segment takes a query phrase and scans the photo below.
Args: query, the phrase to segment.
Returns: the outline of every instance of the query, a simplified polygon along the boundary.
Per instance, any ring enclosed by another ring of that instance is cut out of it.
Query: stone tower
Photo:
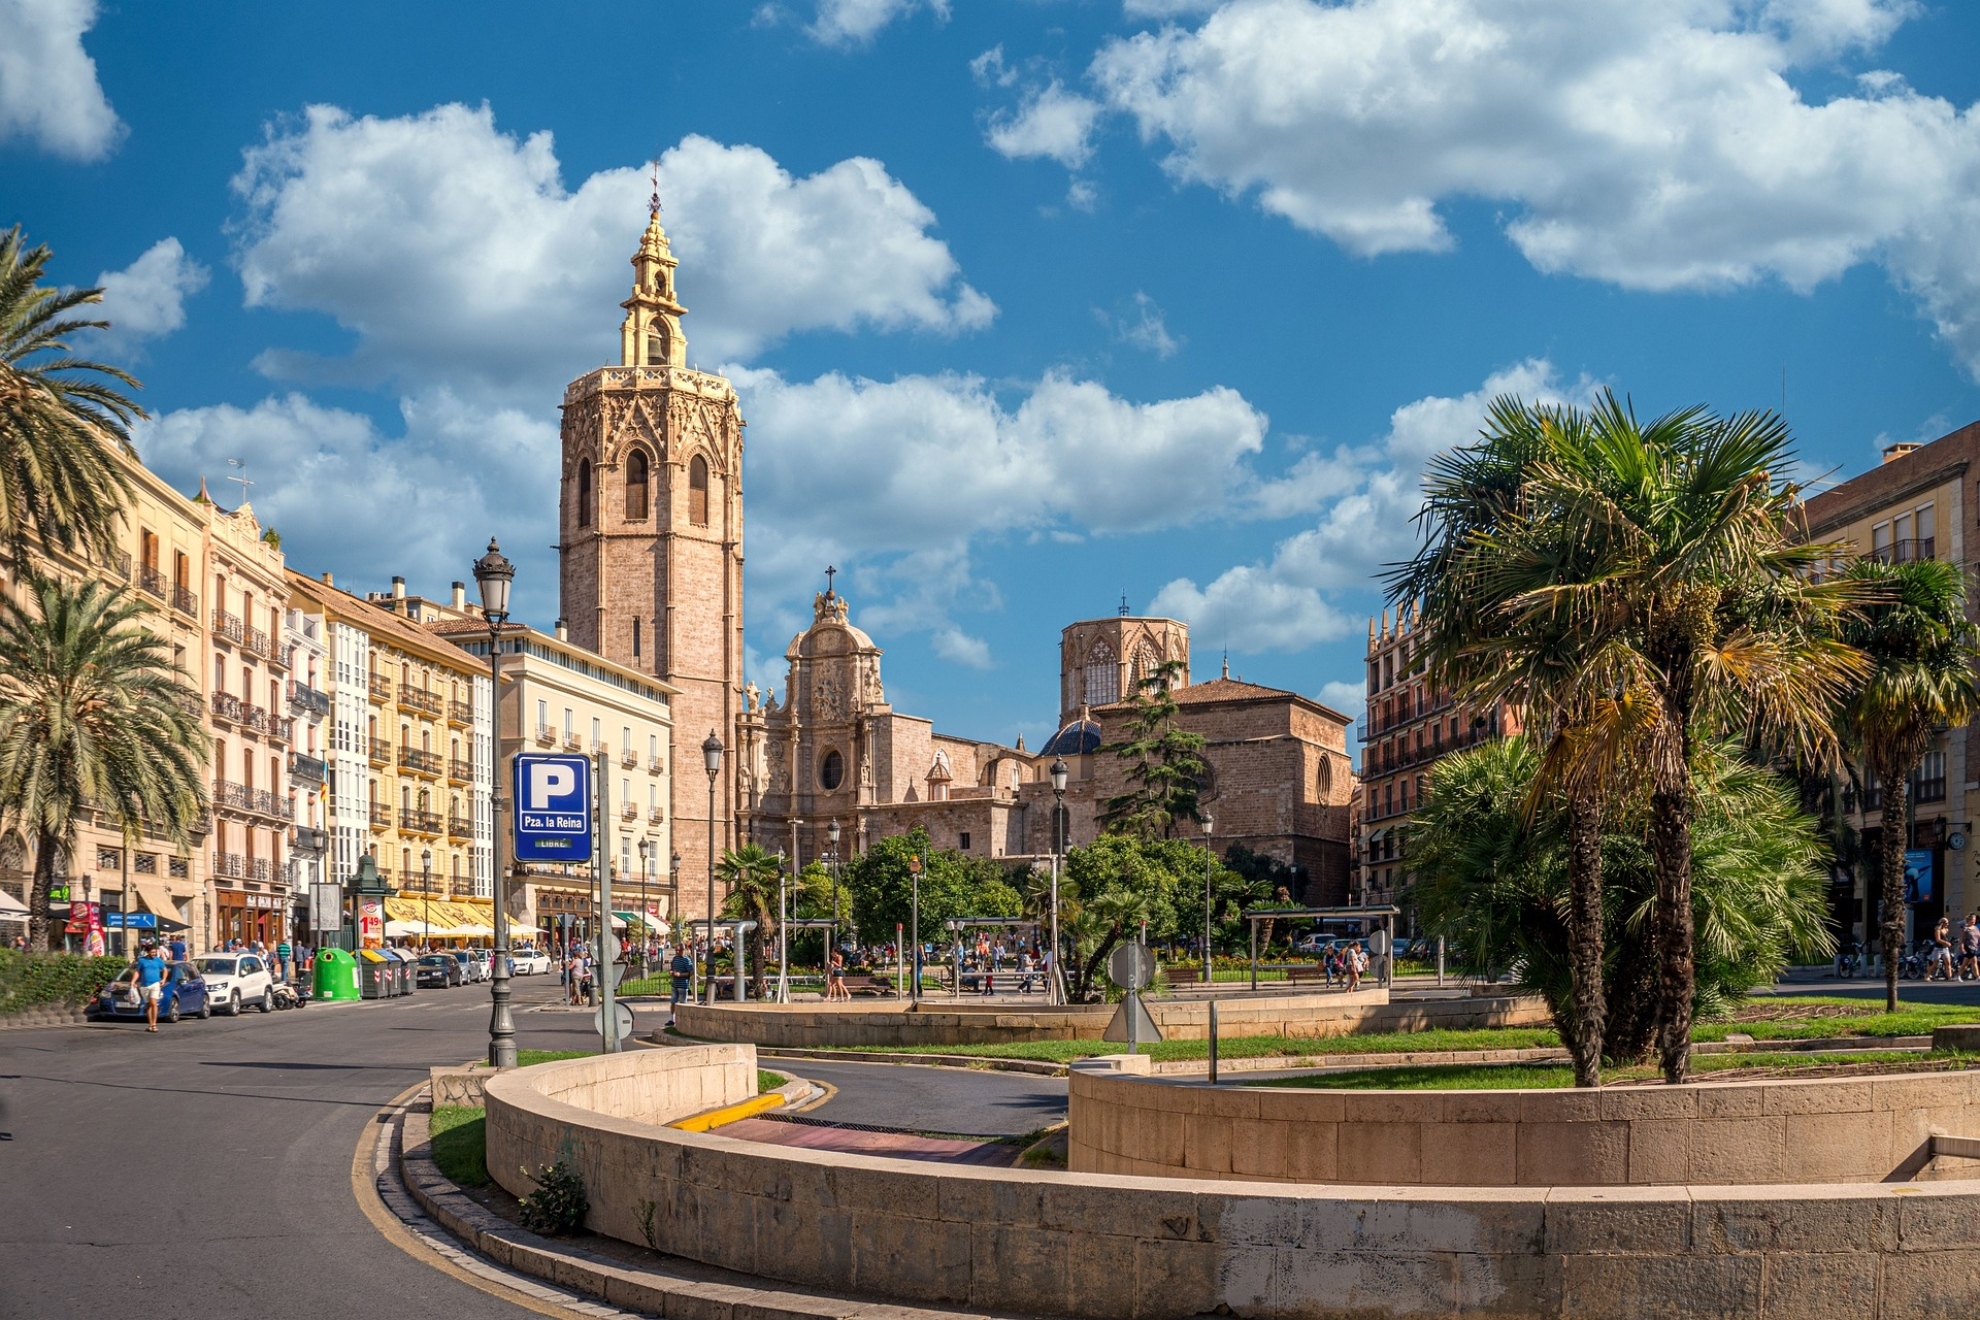
[[[655,197],[651,220],[631,261],[636,275],[621,329],[621,364],[591,371],[568,386],[563,401],[560,519],[561,609],[573,641],[622,664],[648,672],[680,690],[672,702],[675,746],[669,752],[672,834],[680,862],[680,909],[687,916],[703,915],[709,848],[709,789],[700,746],[713,730],[728,749],[715,789],[715,852],[735,845],[738,768],[736,720],[743,679],[742,422],[734,387],[722,376],[688,370],[674,279],[676,266]]]
[[[1185,685],[1188,681],[1189,641],[1187,625],[1175,619],[1121,616],[1074,622],[1062,631],[1061,658],[1061,726],[1072,720],[1082,707],[1097,707],[1128,699],[1143,678],[1150,676],[1161,662],[1181,661]]]

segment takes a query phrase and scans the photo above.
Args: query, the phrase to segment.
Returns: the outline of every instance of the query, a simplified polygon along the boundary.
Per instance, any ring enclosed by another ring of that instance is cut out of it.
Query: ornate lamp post
[[[831,925],[828,929],[828,939],[825,954],[825,963],[829,969],[830,958],[836,947],[836,921],[839,898],[839,874],[838,849],[842,831],[839,822],[834,818],[828,823],[828,838],[830,849],[830,866],[832,881],[832,900]]]
[[[431,866],[432,853],[430,847],[422,849],[422,896],[423,918],[423,942],[426,948],[430,948],[431,934],[430,918]]]
[[[911,1000],[918,1002],[921,996],[921,967],[922,945],[919,933],[919,882],[923,869],[922,858],[918,854],[910,856],[908,863],[912,884],[910,937],[912,941],[913,952],[911,960]]]
[[[1213,891],[1214,850],[1211,844],[1211,834],[1214,823],[1213,818],[1207,814],[1202,817],[1206,851],[1205,888],[1205,909],[1202,956],[1202,978],[1207,991],[1212,985],[1212,953],[1211,946]]]
[[[642,837],[637,844],[640,858],[640,906],[639,911],[642,929],[640,938],[639,959],[642,977],[646,971],[647,950],[651,937],[650,913],[647,902],[647,889],[652,843],[646,838]]]
[[[707,908],[706,1003],[715,1003],[716,985],[716,964],[713,934],[717,911],[715,899],[716,789],[725,745],[713,729],[701,747],[709,783]]]
[[[1062,977],[1059,923],[1059,883],[1064,851],[1064,795],[1069,775],[1069,770],[1062,756],[1056,758],[1049,771],[1055,797],[1053,824],[1053,857],[1051,887],[1051,958],[1048,988],[1050,1003],[1062,1003],[1064,994]]]
[[[680,943],[682,936],[682,923],[679,890],[680,871],[682,860],[681,855],[676,851],[671,854],[670,888],[670,915],[675,942]]]
[[[489,1064],[501,1068],[516,1066],[515,1025],[510,1004],[509,928],[506,912],[503,871],[500,865],[500,723],[499,640],[502,627],[509,616],[509,596],[515,573],[514,565],[501,554],[496,539],[492,537],[486,554],[475,562],[473,570],[490,636],[491,709],[490,786],[491,864],[495,948],[492,961],[491,1008]]]

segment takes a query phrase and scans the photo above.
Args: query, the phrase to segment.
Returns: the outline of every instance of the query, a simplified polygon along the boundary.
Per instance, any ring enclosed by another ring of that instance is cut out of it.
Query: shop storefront
[[[285,901],[281,895],[243,892],[227,889],[215,889],[216,940],[223,945],[236,939],[250,945],[257,941],[272,947],[287,937],[287,915]]]

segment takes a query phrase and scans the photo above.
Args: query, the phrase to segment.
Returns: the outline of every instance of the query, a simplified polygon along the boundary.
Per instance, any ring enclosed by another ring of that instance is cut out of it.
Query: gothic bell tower
[[[743,679],[742,421],[734,388],[725,377],[688,369],[674,278],[676,267],[655,194],[649,224],[631,261],[635,278],[621,327],[621,363],[592,371],[568,385],[563,401],[560,521],[561,609],[574,642],[673,685],[673,747],[669,754],[671,835],[681,859],[681,914],[702,916],[709,842],[709,792],[700,747],[712,729],[728,749],[715,793],[714,826],[716,852],[736,845],[738,746],[736,723]]]

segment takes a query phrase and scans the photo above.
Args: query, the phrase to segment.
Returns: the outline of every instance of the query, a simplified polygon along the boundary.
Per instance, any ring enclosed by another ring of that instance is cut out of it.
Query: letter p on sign
[[[553,800],[569,796],[576,789],[576,774],[571,766],[551,763],[530,765],[529,770],[529,809],[544,810],[550,809]]]

